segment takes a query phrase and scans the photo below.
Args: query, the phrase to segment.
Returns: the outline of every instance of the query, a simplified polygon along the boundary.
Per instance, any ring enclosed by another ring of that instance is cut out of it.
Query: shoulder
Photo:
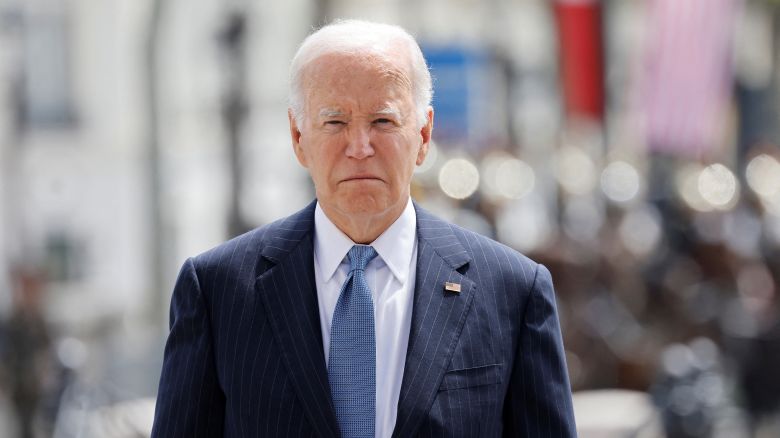
[[[191,258],[193,264],[198,272],[229,269],[238,266],[245,268],[249,265],[255,266],[263,254],[280,246],[287,245],[300,240],[313,230],[313,220],[314,202],[303,209],[293,214],[249,231],[233,238]]]

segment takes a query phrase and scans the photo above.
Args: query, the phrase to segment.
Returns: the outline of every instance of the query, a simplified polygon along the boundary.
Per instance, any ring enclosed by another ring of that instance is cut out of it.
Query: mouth
[[[381,181],[381,179],[375,176],[368,174],[356,174],[343,179],[342,182],[348,182],[353,181],[357,182],[364,181]]]

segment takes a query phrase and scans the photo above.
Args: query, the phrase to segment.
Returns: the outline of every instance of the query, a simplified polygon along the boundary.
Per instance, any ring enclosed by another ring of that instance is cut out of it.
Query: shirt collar
[[[406,206],[398,219],[374,241],[370,244],[377,252],[382,261],[387,265],[393,275],[399,282],[404,283],[408,277],[410,264],[416,242],[416,214],[410,197]],[[314,214],[315,224],[315,260],[325,281],[329,281],[351,248],[355,243],[331,222],[318,202]]]

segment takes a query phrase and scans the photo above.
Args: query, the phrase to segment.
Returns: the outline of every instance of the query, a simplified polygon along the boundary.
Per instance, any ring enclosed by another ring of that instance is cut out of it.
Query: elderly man
[[[297,214],[254,230],[185,262],[175,286],[171,307],[171,329],[165,350],[153,435],[159,437],[202,437],[316,436],[331,437],[492,436],[567,437],[576,435],[569,387],[551,277],[545,268],[509,248],[434,217],[410,201],[410,183],[414,167],[424,161],[432,134],[431,79],[417,42],[400,27],[357,21],[340,21],[316,31],[303,42],[292,63],[289,120],[294,153],[313,179],[317,199]]]

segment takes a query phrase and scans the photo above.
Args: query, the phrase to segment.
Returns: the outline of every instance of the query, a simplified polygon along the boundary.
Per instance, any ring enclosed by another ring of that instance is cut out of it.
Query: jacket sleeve
[[[543,265],[538,265],[533,285],[527,299],[523,313],[518,343],[503,413],[505,436],[521,437],[576,437],[576,429],[572,403],[571,390],[569,382],[551,275]]]
[[[179,437],[223,437],[223,429],[225,406],[225,398],[218,382],[214,358],[214,348],[208,311],[192,259],[187,259],[180,272],[173,293],[170,310],[170,332],[166,343],[162,370],[157,398],[152,436],[160,438]]]

